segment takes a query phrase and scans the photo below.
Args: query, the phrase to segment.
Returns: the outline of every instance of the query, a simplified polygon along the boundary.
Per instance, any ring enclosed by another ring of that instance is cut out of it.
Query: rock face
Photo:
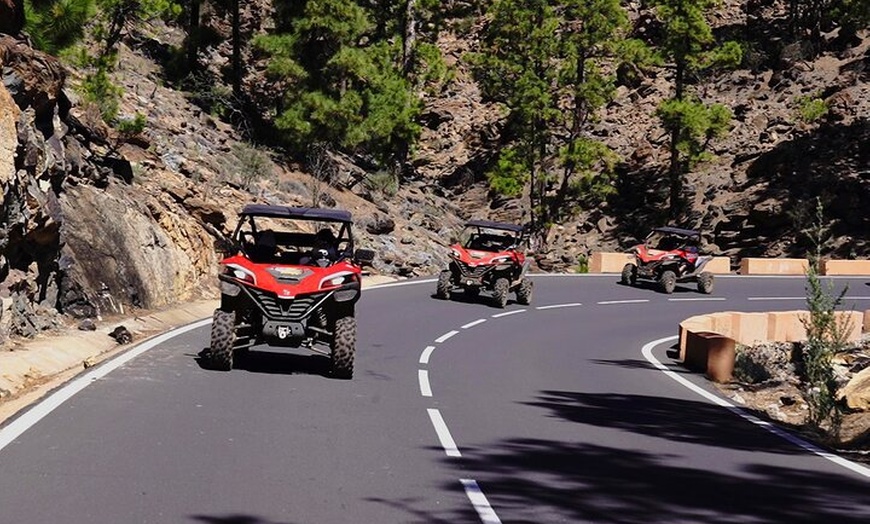
[[[129,307],[153,308],[212,293],[209,283],[216,263],[212,237],[205,229],[205,220],[220,227],[223,215],[194,210],[210,208],[208,203],[192,201],[190,208],[162,193],[150,194],[147,186],[133,186],[132,166],[106,128],[99,129],[86,125],[89,109],[73,106],[65,91],[65,71],[56,59],[34,50],[12,37],[0,37],[0,65],[3,73],[0,88],[0,268],[0,296],[8,298],[9,312],[1,317],[4,334],[29,336],[58,324],[58,312],[82,318],[122,312]]]
[[[870,368],[866,368],[854,376],[840,392],[850,410],[870,411]]]

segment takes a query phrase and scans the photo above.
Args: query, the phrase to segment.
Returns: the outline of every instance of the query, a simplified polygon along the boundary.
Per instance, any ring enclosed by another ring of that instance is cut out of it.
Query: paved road
[[[804,282],[798,278],[721,278],[712,298],[684,288],[671,295],[617,285],[614,276],[562,277],[539,276],[532,307],[510,304],[505,311],[461,299],[449,302],[432,299],[433,282],[368,289],[358,309],[360,329],[356,379],[350,382],[330,380],[324,357],[291,351],[258,352],[229,374],[200,369],[194,357],[208,342],[208,326],[191,329],[152,348],[100,378],[83,378],[69,386],[81,390],[46,414],[51,403],[39,405],[0,430],[0,523],[212,523],[216,524],[525,522],[668,523],[772,523],[870,523],[870,479],[868,470],[821,456],[744,419],[674,379],[687,380],[702,392],[712,390],[700,379],[673,366],[669,376],[643,355],[667,364],[678,320],[703,312],[801,309]],[[835,280],[837,286],[849,285],[850,306],[870,307],[870,290],[864,280]]]

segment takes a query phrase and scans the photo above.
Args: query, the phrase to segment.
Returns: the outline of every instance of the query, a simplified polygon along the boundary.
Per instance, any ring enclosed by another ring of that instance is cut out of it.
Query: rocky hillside
[[[448,20],[438,44],[453,74],[441,93],[425,94],[421,142],[413,153],[410,172],[397,188],[359,160],[328,151],[306,167],[267,145],[271,143],[261,130],[269,116],[232,114],[214,109],[230,89],[218,80],[231,52],[225,38],[204,50],[214,82],[197,92],[173,89],[166,68],[172,50],[184,41],[182,29],[154,22],[130,32],[122,43],[114,81],[124,88],[120,116],[143,115],[147,123],[141,132],[125,133],[108,127],[75,90],[82,72],[30,47],[20,32],[19,1],[1,0],[0,36],[0,186],[0,295],[3,299],[2,334],[30,336],[67,319],[95,317],[134,308],[154,308],[215,293],[215,240],[231,231],[235,212],[246,202],[339,206],[354,212],[361,245],[377,250],[376,271],[403,276],[430,274],[445,265],[445,242],[466,217],[528,221],[525,201],[498,199],[488,191],[484,176],[498,148],[506,111],[484,100],[464,57],[476,48],[485,20],[472,10],[461,11],[463,19]],[[678,225],[704,229],[710,251],[730,255],[804,256],[808,247],[802,231],[809,222],[816,195],[823,197],[831,222],[826,251],[840,257],[868,255],[864,206],[870,199],[870,88],[870,39],[867,34],[843,43],[833,31],[821,56],[810,59],[798,48],[780,44],[777,21],[783,3],[729,0],[713,24],[720,35],[742,35],[751,51],[742,68],[710,79],[704,99],[734,107],[735,119],[728,137],[712,144],[716,158],[693,172],[686,189],[690,202]],[[594,132],[622,157],[615,194],[604,204],[552,229],[546,245],[536,253],[539,268],[561,270],[577,268],[592,250],[623,248],[665,219],[666,190],[661,179],[667,164],[667,137],[652,114],[669,92],[669,71],[660,68],[618,87],[616,98],[602,112]],[[265,76],[265,59],[246,46],[244,87],[254,105],[276,95]],[[247,3],[242,15],[246,40],[270,26],[270,1]],[[800,104],[807,96],[822,98],[830,110],[818,120],[801,119]],[[629,2],[637,36],[643,36],[649,21],[639,2]],[[220,13],[210,13],[211,29],[227,37],[230,27]]]

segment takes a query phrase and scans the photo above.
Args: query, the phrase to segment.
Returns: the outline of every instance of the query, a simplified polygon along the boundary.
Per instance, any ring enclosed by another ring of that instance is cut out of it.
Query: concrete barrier
[[[631,263],[635,262],[635,257],[627,253],[605,252],[593,252],[589,261],[589,273],[621,273],[622,270],[626,263]],[[730,258],[725,256],[719,256],[712,259],[705,267],[705,271],[717,274],[727,274],[731,272],[730,263]]]
[[[716,274],[727,274],[731,273],[731,262],[730,257],[724,256],[716,256],[706,265],[704,270]]]
[[[828,260],[823,263],[822,271],[824,275],[870,275],[870,260]]]
[[[728,382],[732,379],[735,362],[736,343],[733,339],[714,332],[701,331],[688,333],[688,344],[684,365],[690,370],[703,373],[712,381],[720,383]]]
[[[621,273],[622,270],[626,263],[633,262],[635,260],[633,255],[626,253],[602,252],[593,252],[590,259],[589,268],[589,273]]]
[[[713,333],[731,339],[736,343],[747,345],[772,342],[794,342],[806,340],[806,329],[802,320],[808,316],[808,311],[788,311],[761,313],[723,312],[689,317],[679,324],[680,345],[679,350],[680,360],[685,364],[687,360],[698,359],[697,355],[692,357],[688,355],[706,351],[708,344],[694,335],[698,333]],[[837,322],[847,329],[844,338],[847,342],[857,341],[865,330],[865,326],[870,324],[870,311],[836,311]],[[696,348],[691,346],[694,344],[701,344]]]
[[[802,275],[806,273],[808,266],[808,261],[804,259],[776,258],[745,258],[741,259],[739,271],[741,275]]]

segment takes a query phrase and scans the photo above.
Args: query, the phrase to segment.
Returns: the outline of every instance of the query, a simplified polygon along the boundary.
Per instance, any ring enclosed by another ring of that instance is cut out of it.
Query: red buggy
[[[451,261],[447,269],[439,274],[436,289],[436,298],[449,299],[455,290],[462,290],[466,295],[476,296],[482,291],[490,292],[495,306],[502,308],[506,306],[510,292],[515,291],[517,302],[526,305],[531,303],[533,288],[533,283],[526,275],[531,259],[527,259],[521,247],[525,243],[524,228],[513,224],[481,220],[474,220],[466,223],[463,233],[460,237],[460,241],[451,246]]]
[[[246,205],[240,213],[240,220],[226,248],[230,255],[221,262],[220,275],[221,305],[214,313],[211,331],[211,346],[204,356],[211,368],[231,370],[235,353],[263,343],[274,346],[303,347],[331,356],[333,377],[352,378],[356,339],[355,305],[360,296],[362,264],[372,263],[374,251],[361,249],[354,251],[351,214],[342,210],[261,205]]]

